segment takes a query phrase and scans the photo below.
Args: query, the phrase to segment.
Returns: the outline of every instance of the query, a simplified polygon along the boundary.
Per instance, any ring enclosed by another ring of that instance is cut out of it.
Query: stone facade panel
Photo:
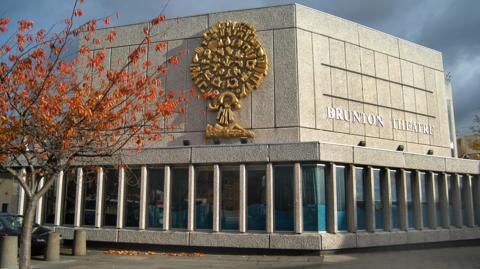
[[[264,78],[260,88],[255,91],[251,94],[252,106],[252,128],[273,128],[275,125],[275,104],[274,100],[275,92],[275,83],[274,56],[273,31],[262,31],[257,33],[260,41],[265,49],[269,62],[269,69],[267,76]]]
[[[297,87],[298,85],[297,73],[295,65],[297,61],[296,30],[294,29],[274,30],[274,48],[275,92],[275,119],[276,127],[290,127],[299,125],[299,103]]]
[[[313,56],[312,37],[312,33],[301,30],[297,30],[297,39],[298,45],[297,49],[298,59],[298,84],[299,100],[300,126],[314,128],[316,127],[316,118],[315,95]]]

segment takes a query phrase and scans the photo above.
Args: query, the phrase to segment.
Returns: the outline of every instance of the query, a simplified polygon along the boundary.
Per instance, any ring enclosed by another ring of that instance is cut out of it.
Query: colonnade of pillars
[[[430,228],[429,229],[469,226],[471,227],[480,222],[480,182],[472,188],[472,180],[480,181],[479,175],[452,174],[432,172],[410,171],[414,175],[411,180],[412,192],[414,228],[408,222],[408,208],[406,175],[408,170],[398,169],[381,168],[381,197],[383,224],[383,230],[392,232],[392,192],[396,190],[397,196],[399,230]],[[325,187],[326,191],[327,233],[338,233],[336,168],[337,164],[331,163],[326,165]],[[346,171],[345,186],[346,220],[348,232],[357,232],[358,228],[357,217],[356,188],[357,180],[354,165],[346,165]],[[370,232],[377,231],[375,221],[375,205],[374,182],[373,167],[366,167],[366,176],[363,180],[365,205],[365,231]],[[294,232],[298,234],[303,233],[304,228],[303,219],[302,163],[294,163]],[[266,190],[265,197],[266,233],[275,233],[274,216],[274,165],[269,162],[266,166]],[[239,164],[239,233],[247,232],[247,172],[245,164]],[[220,223],[221,181],[220,168],[219,164],[213,164],[213,219],[212,232],[218,232],[222,229]],[[142,166],[140,181],[140,207],[138,230],[147,229],[148,177],[148,166]],[[195,165],[188,165],[188,216],[187,231],[195,231]],[[164,178],[163,231],[171,230],[170,221],[171,187],[172,178],[171,167],[167,164],[164,168]],[[126,191],[125,168],[119,168],[118,179],[118,195],[116,228],[120,229],[125,228],[125,195]],[[103,228],[104,192],[104,168],[98,167],[97,172],[96,205],[95,210],[95,228]],[[75,210],[73,227],[78,227],[82,226],[83,173],[83,168],[77,168],[76,178]],[[54,225],[58,226],[62,225],[62,215],[64,195],[73,195],[64,193],[64,174],[60,173],[56,182],[55,199],[55,210]],[[43,209],[43,198],[37,207],[36,218],[37,223],[42,223]],[[20,189],[19,196],[18,213],[22,215],[24,208],[24,199],[25,193]],[[420,182],[420,173],[426,173],[426,189],[422,192]],[[428,213],[422,210],[423,193],[427,195]],[[391,176],[396,176],[396,189],[392,191]],[[451,177],[452,190],[449,195],[447,177]],[[461,179],[466,189],[463,197],[460,185]],[[429,214],[425,224],[423,214]],[[452,204],[454,214],[451,216]],[[437,215],[440,211],[441,220]],[[396,174],[390,173],[397,170]],[[462,209],[462,198],[464,205]]]

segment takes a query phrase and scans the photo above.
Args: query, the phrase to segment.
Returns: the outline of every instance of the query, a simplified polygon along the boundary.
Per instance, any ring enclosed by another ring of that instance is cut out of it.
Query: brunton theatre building
[[[171,28],[161,37],[168,47],[164,55],[150,60],[162,62],[181,51],[189,52],[180,64],[171,68],[164,82],[166,89],[194,88],[211,95],[209,100],[197,99],[191,101],[185,114],[171,119],[177,127],[165,135],[172,136],[124,158],[129,168],[116,168],[113,163],[101,162],[93,172],[80,168],[62,173],[54,187],[42,200],[37,212],[37,222],[54,227],[67,239],[72,238],[74,228],[87,230],[87,240],[94,241],[204,247],[323,250],[449,241],[480,238],[480,162],[455,158],[455,132],[450,82],[445,79],[442,53],[322,12],[295,4],[194,16],[165,22],[161,31]],[[142,40],[145,23],[114,28],[119,37],[108,50],[112,66]],[[24,209],[20,201],[19,213]]]

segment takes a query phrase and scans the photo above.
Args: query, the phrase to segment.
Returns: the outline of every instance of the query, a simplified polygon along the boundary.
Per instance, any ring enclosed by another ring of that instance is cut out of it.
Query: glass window
[[[164,168],[149,168],[148,171],[148,219],[148,228],[163,228],[164,199]]]
[[[76,191],[77,173],[77,169],[72,169],[64,173],[64,191],[63,198],[64,196],[63,211],[63,224],[68,225],[74,225],[75,207]]]
[[[365,201],[364,182],[366,177],[365,176],[365,169],[362,167],[357,167],[356,169],[355,167],[356,179],[356,196],[357,218],[357,228],[360,230],[365,230],[366,228],[366,221],[365,214],[366,210],[365,205]]]
[[[104,226],[116,226],[117,220],[117,213],[118,191],[119,175],[117,169],[109,168],[104,169]]]
[[[248,221],[247,219],[248,230],[255,230],[260,231],[266,229],[266,166],[246,166],[247,174],[247,211]]]
[[[55,216],[56,193],[56,183],[57,185],[56,181],[49,189],[46,193],[43,198],[44,204],[44,223],[49,224],[54,224]]]
[[[455,223],[455,219],[456,219],[455,215],[454,198],[455,200],[454,190],[452,182],[452,176],[453,175],[449,174],[447,176],[447,186],[448,192],[449,206],[450,224],[451,225],[453,226]]]
[[[415,228],[414,217],[413,193],[414,193],[413,189],[414,185],[412,184],[413,176],[412,172],[410,171],[405,171],[406,188],[407,196],[407,204],[408,224],[408,228]]]
[[[395,229],[399,229],[400,227],[399,214],[400,214],[399,210],[398,201],[399,190],[399,186],[397,183],[399,172],[396,170],[390,170],[390,178],[391,190],[392,210],[392,227]]]
[[[140,191],[141,173],[141,169],[132,169],[126,168],[125,171],[125,212],[124,214],[126,227],[138,227],[139,223],[140,199]]]
[[[439,175],[435,173],[433,175],[433,179],[435,186],[435,193],[436,193],[435,197],[434,202],[436,213],[437,222],[437,226],[442,226],[443,224],[443,216],[441,208],[441,197],[444,197],[444,195],[440,184]]]
[[[468,176],[466,175],[462,175],[464,176],[460,177],[460,185],[461,199],[462,217],[462,221],[463,225],[467,225],[467,203],[469,195],[468,190],[469,190],[467,186]]]
[[[171,221],[171,228],[185,229],[187,228],[188,216],[188,168],[172,168],[171,171]]]
[[[347,229],[346,212],[346,175],[346,168],[343,166],[336,166],[336,177],[337,207],[337,220],[338,230],[342,231]]]
[[[425,227],[429,226],[429,218],[428,201],[427,192],[426,173],[424,172],[420,172],[419,174],[420,188],[421,202],[421,206],[423,222],[423,227]]]
[[[480,198],[479,200],[480,190],[479,180],[478,176],[476,177],[472,177],[472,185],[474,204],[473,202],[474,208],[474,224],[478,226],[479,225],[480,211]]]
[[[274,190],[275,212],[275,230],[280,231],[293,231],[294,227],[294,166],[285,166],[275,165],[274,168]]]
[[[239,167],[222,166],[220,167],[221,183],[221,226],[222,230],[238,230],[239,226]]]
[[[325,165],[302,165],[303,188],[302,186],[303,194],[303,207],[304,231],[326,231],[326,212],[325,193]]]
[[[373,192],[374,198],[375,220],[375,228],[378,229],[384,229],[383,218],[383,212],[382,195],[381,188],[382,190],[381,170],[379,169],[371,169],[373,170],[373,174],[374,194]]]
[[[213,167],[200,166],[195,168],[195,173],[196,177],[195,184],[196,184],[195,191],[195,219],[196,229],[212,229],[213,217]]]
[[[83,225],[95,225],[96,196],[97,177],[96,168],[92,167],[83,168]]]

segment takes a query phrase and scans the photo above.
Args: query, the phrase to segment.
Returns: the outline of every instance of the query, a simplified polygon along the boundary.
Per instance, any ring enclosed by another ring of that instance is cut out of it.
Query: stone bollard
[[[59,233],[55,232],[52,232],[48,234],[47,243],[45,250],[44,259],[47,261],[58,261],[60,258],[60,238]]]
[[[74,256],[82,256],[86,255],[87,251],[86,250],[86,232],[83,230],[78,230],[78,229],[74,231],[73,253]]]
[[[18,256],[18,237],[16,236],[5,236],[1,238],[0,251],[0,268],[7,268],[9,269],[18,268],[17,258]]]

